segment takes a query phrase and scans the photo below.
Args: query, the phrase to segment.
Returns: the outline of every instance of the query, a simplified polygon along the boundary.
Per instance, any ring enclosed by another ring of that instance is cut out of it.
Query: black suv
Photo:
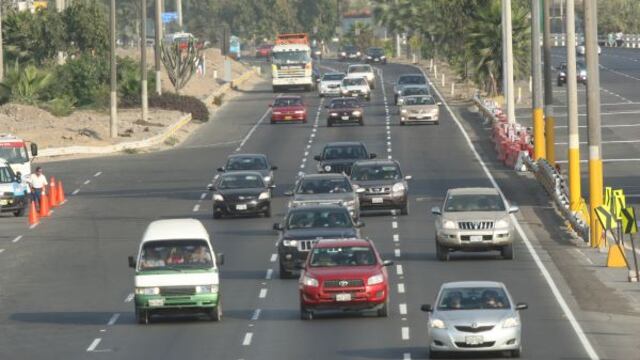
[[[359,228],[365,225],[359,222],[355,223],[345,207],[337,205],[309,205],[289,209],[282,223],[275,223],[273,229],[281,232],[278,243],[279,271],[280,278],[294,278],[294,272],[303,265],[313,245],[320,239],[351,239],[360,237]]]
[[[351,178],[354,185],[358,190],[359,200],[361,208],[372,209],[399,209],[402,215],[407,215],[409,211],[408,206],[408,185],[407,181],[411,179],[411,176],[403,176],[400,165],[397,161],[393,160],[379,159],[381,160],[364,160],[356,162],[352,167]]]
[[[314,158],[318,163],[318,172],[323,173],[345,173],[346,175],[350,175],[352,166],[356,161],[376,158],[376,154],[368,152],[366,146],[361,142],[333,142],[325,145],[321,155],[314,156]]]

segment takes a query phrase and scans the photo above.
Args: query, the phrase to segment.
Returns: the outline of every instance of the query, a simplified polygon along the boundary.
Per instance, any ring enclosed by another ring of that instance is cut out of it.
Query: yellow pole
[[[602,238],[602,229],[595,212],[595,209],[603,204],[603,196],[602,192],[603,186],[603,172],[602,161],[599,155],[589,160],[589,179],[590,201],[591,223],[590,229],[591,231],[591,246],[595,248],[600,248],[605,246],[605,243]]]
[[[553,105],[546,106],[547,109],[545,122],[546,146],[546,158],[549,163],[553,166],[555,166],[555,118],[553,114]]]
[[[544,125],[545,127],[543,109],[541,108],[534,108],[533,111],[534,137],[534,160],[542,159],[546,158],[545,136],[544,133],[545,132]]]
[[[568,151],[569,167],[569,194],[570,206],[572,211],[579,211],[581,207],[581,194],[580,161],[580,153],[579,146],[574,147],[570,147]]]

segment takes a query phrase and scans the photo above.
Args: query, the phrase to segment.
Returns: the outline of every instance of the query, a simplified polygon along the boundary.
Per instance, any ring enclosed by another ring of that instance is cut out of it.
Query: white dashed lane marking
[[[88,179],[89,180],[84,181],[84,183],[82,184],[87,185],[92,181]]]
[[[265,298],[267,295],[268,290],[267,288],[263,288],[260,290],[259,297],[260,298]]]
[[[196,204],[195,206],[194,204],[193,211],[194,212],[195,212],[199,211],[200,207],[200,204]]]
[[[404,283],[398,283],[397,285],[397,289],[398,293],[402,294],[405,293],[405,287]]]
[[[257,321],[259,318],[261,314],[261,309],[256,309],[253,314],[251,318],[251,321]]]
[[[272,277],[273,273],[273,269],[268,269],[265,276],[265,279],[270,280]]]
[[[411,360],[411,354],[409,353],[404,353],[403,356],[403,360]]]
[[[251,345],[252,337],[253,337],[253,333],[251,332],[247,332],[244,337],[242,345],[245,346],[247,346]]]
[[[72,195],[77,195],[79,193],[80,189],[75,189],[72,193]]]
[[[4,252],[6,250],[4,249],[0,249],[0,254]]]
[[[398,228],[398,224],[397,221],[393,221],[392,223],[392,227],[393,229],[397,229]]]
[[[128,294],[126,298],[124,300],[125,303],[131,302],[133,300],[134,296],[134,295],[135,294],[132,293]]]
[[[110,326],[114,325],[117,321],[119,319],[120,315],[119,313],[114,313],[108,322],[107,325]]]
[[[207,194],[208,193],[202,193],[200,197],[200,200],[204,200],[206,198]]]
[[[103,172],[99,171],[93,175],[95,176],[93,177],[99,177],[102,173]]]
[[[95,351],[95,350],[101,341],[101,338],[95,338],[86,350],[87,352],[91,352]]]
[[[270,262],[275,262],[277,259],[278,255],[274,253],[274,254],[271,255]]]
[[[400,249],[394,249],[394,253],[395,257],[399,257],[401,256],[401,252]]]
[[[399,311],[401,315],[406,315],[407,313],[407,305],[406,303],[403,303],[399,304]]]
[[[402,327],[401,331],[402,335],[402,340],[406,340],[405,341],[410,339],[409,328],[410,327]]]
[[[397,234],[393,234],[393,240],[394,242],[398,242],[399,240],[399,235]]]
[[[403,275],[403,266],[399,264],[397,265],[396,266],[396,270],[398,276]]]
[[[23,237],[23,235],[20,235],[18,236],[12,240],[12,243],[16,243],[22,239]]]

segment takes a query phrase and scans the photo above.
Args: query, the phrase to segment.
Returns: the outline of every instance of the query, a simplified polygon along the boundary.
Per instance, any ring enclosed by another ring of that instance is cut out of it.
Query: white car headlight
[[[263,178],[264,182],[268,182],[267,183],[271,181],[271,176],[266,176]]]
[[[381,58],[379,59],[383,59],[387,58],[383,55],[379,57]]]
[[[404,192],[406,188],[405,189],[405,185],[401,182],[397,182],[399,183],[394,184],[392,188],[392,192],[396,193],[400,192]]]
[[[258,198],[260,200],[265,200],[270,198],[270,196],[269,192],[264,192],[260,193],[260,194]]]
[[[372,59],[372,57],[371,56],[367,56],[367,59]]]
[[[353,117],[354,116],[359,116],[361,115],[361,111],[356,111],[358,110],[352,112]]]
[[[135,293],[139,295],[159,295],[160,291],[159,287],[136,287],[135,289]]]
[[[304,114],[305,111],[303,110],[297,110],[293,112],[296,114]]]
[[[407,110],[406,109],[402,109],[401,112],[403,114],[407,113]]]
[[[332,112],[331,111],[330,116],[338,116],[338,113],[336,112]]]
[[[444,329],[446,328],[446,324],[441,320],[436,318],[433,318],[429,320],[429,325],[431,328]]]
[[[506,318],[503,323],[503,328],[509,328],[518,326],[520,324],[518,318],[516,317],[508,317],[510,318]]]
[[[325,165],[324,168],[324,170],[328,172],[332,170],[330,169],[332,169],[330,165]]]
[[[276,115],[280,115],[283,113],[279,111],[274,111],[273,114]]]
[[[497,229],[508,228],[509,226],[509,221],[505,219],[500,219],[502,220],[498,220],[495,224],[495,228]]]
[[[367,285],[374,285],[382,283],[384,280],[384,278],[382,274],[378,274],[368,278],[367,283]]]
[[[214,285],[200,285],[195,287],[195,290],[197,294],[208,293],[217,293],[218,291],[218,285]]]
[[[224,201],[224,199],[222,195],[218,194],[214,194],[213,199],[216,201]]]
[[[348,94],[349,92],[349,90],[347,89],[343,89],[341,90],[342,94]]]
[[[341,52],[341,56],[346,56],[346,52]]]
[[[581,70],[579,73],[580,76],[586,76],[587,74],[586,70]]]
[[[296,247],[298,242],[296,241],[298,240],[283,240],[283,245],[289,247]]]
[[[361,52],[358,51],[356,54],[357,56],[361,56]]]
[[[319,285],[318,280],[314,278],[307,275],[306,275],[302,278],[302,282],[304,286],[314,287],[318,287]]]
[[[456,229],[457,227],[457,226],[456,222],[449,220],[444,220],[442,224],[443,229]]]

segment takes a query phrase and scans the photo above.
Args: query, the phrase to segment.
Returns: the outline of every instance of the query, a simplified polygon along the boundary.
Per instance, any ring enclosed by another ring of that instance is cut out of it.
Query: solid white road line
[[[399,304],[399,311],[401,315],[406,315],[407,313],[407,305],[406,303],[403,303]]]
[[[398,283],[397,286],[397,292],[401,294],[404,293],[405,293],[405,287],[404,283]]]
[[[270,113],[271,109],[267,109],[267,110],[255,124],[245,136],[236,150],[236,152],[240,151],[255,131],[260,124],[262,123],[269,113]]]
[[[251,318],[251,321],[257,321],[259,318],[261,314],[261,309],[256,309],[253,314]]]
[[[273,271],[273,269],[268,269],[265,276],[265,279],[269,280],[272,279]]]
[[[12,243],[16,243],[22,239],[23,237],[23,235],[20,235],[18,236],[12,240]]]
[[[277,259],[278,255],[275,253],[271,255],[270,262],[275,262]]]
[[[405,341],[410,339],[409,331],[409,327],[402,327],[401,331],[402,335],[402,340],[406,340]]]
[[[251,332],[247,332],[244,337],[242,345],[245,346],[247,346],[251,345],[252,337],[253,337],[253,333]]]
[[[118,313],[114,313],[108,322],[107,325],[110,326],[114,325],[117,321],[120,316],[120,314]]]
[[[264,288],[263,287],[260,291],[259,296],[259,298],[265,298],[267,295],[268,289]]]
[[[86,350],[87,352],[91,352],[95,351],[95,350],[101,341],[101,338],[95,338]]]
[[[526,234],[522,228],[516,216],[512,213],[510,216],[515,227],[533,259],[546,281],[551,291],[567,319],[569,321],[581,344],[591,360],[599,360],[599,357],[581,326],[576,319],[573,313],[546,267]],[[457,116],[452,110],[438,89],[435,87],[433,88],[452,117],[466,141],[469,147],[488,178],[494,187],[504,198],[504,194],[485,163],[475,148],[469,136]],[[423,71],[423,75],[426,76]]]
[[[1,250],[0,248],[0,253],[2,253],[6,250],[2,248]]]
[[[103,172],[99,171],[93,175],[95,176],[93,177],[99,177],[102,173]]]

